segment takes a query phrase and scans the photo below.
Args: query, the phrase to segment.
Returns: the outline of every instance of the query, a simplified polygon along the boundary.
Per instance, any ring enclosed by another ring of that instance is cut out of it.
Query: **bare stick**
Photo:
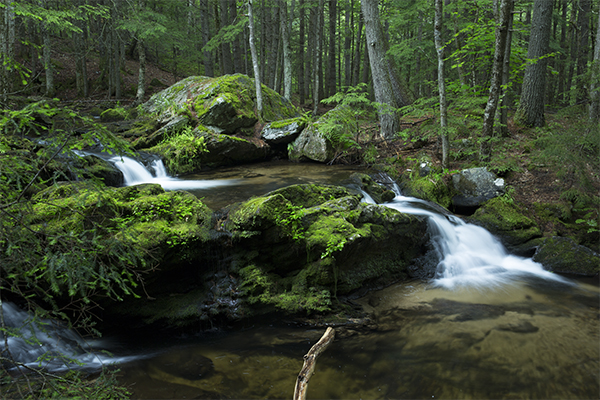
[[[333,341],[335,337],[335,330],[329,326],[321,338],[310,350],[304,357],[304,365],[297,378],[293,400],[305,400],[309,380],[314,372],[317,358],[322,354]]]

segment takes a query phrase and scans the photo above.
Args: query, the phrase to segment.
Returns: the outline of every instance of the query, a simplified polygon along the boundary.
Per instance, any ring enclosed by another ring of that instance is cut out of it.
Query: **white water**
[[[140,358],[139,356],[113,357],[105,353],[95,352],[91,342],[87,342],[73,331],[52,320],[44,319],[34,321],[30,313],[21,310],[14,304],[6,302],[0,302],[5,324],[9,329],[16,331],[16,336],[8,335],[6,340],[10,354],[3,352],[2,356],[16,361],[30,368],[43,368],[50,371],[56,372],[69,369],[98,370],[104,365],[127,362]],[[0,347],[4,352],[5,342],[5,336],[0,332]],[[103,346],[102,341],[94,341],[94,345]]]
[[[396,186],[397,197],[384,205],[405,213],[427,217],[434,245],[439,255],[440,261],[437,267],[435,279],[432,283],[436,286],[452,289],[463,287],[470,287],[482,290],[489,288],[503,286],[512,282],[533,279],[540,279],[569,284],[570,281],[560,276],[544,270],[542,265],[526,258],[510,255],[499,241],[485,229],[475,225],[466,223],[458,218],[451,215],[444,215],[427,210],[428,203],[419,199],[402,196]]]
[[[131,158],[117,156],[109,159],[123,174],[125,183],[127,186],[145,183],[155,183],[159,184],[166,190],[181,190],[206,189],[235,183],[237,180],[183,180],[171,177],[167,174],[163,161],[158,159],[152,163],[153,174],[141,163]]]

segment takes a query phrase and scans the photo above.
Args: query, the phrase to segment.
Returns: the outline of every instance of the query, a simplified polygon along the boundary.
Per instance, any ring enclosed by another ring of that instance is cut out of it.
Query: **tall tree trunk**
[[[233,59],[233,73],[243,73],[244,71],[242,59],[242,54],[240,40],[240,36],[236,35],[231,44],[231,51]],[[237,17],[237,4],[235,0],[229,0],[229,24],[234,23]]]
[[[142,104],[145,94],[146,86],[146,58],[145,45],[143,40],[138,40],[138,53],[139,63],[138,84],[136,96],[135,104]]]
[[[507,137],[509,133],[507,123],[508,125],[508,110],[512,103],[512,91],[509,86],[510,80],[510,65],[513,22],[514,17],[512,11],[509,16],[508,26],[504,56],[502,76],[502,84],[500,106],[499,124],[496,129],[497,133],[502,136]],[[514,7],[514,0],[513,0],[513,9]]]
[[[434,38],[438,63],[438,82],[440,107],[440,134],[442,145],[442,168],[448,168],[448,162],[449,144],[447,124],[447,115],[446,92],[445,85],[444,62],[444,47],[442,38],[443,18],[443,0],[435,0],[435,11],[434,34]]]
[[[568,0],[560,0],[561,2],[562,14],[560,27],[561,27],[560,45],[561,51],[559,56],[558,67],[557,97],[557,103],[564,106],[566,98],[565,89],[566,74],[567,52],[568,53],[566,36],[567,32],[568,4]]]
[[[504,60],[504,56],[506,51],[506,41],[509,25],[509,21],[514,5],[513,0],[502,0],[495,35],[495,46],[491,80],[488,99],[484,113],[483,127],[482,132],[482,140],[480,150],[480,159],[483,161],[489,161],[491,154],[491,139],[494,134],[494,120],[499,98]]]
[[[352,29],[350,28],[354,26],[354,17],[353,8],[354,0],[351,0],[346,3],[345,13],[344,36],[344,86],[348,87],[352,85]]]
[[[576,27],[577,27],[576,20],[577,22],[578,7],[572,6],[570,15],[569,32],[569,47],[567,65],[567,76],[566,81],[565,90],[567,97],[566,103],[570,105],[571,99],[571,90],[576,63],[577,59],[578,49],[578,36]]]
[[[515,116],[516,121],[521,124],[526,126],[543,127],[545,124],[544,107],[547,65],[547,60],[545,57],[548,53],[552,15],[553,2],[544,0],[535,0],[531,28],[527,58],[530,62],[526,68],[522,88],[520,104]]]
[[[280,56],[280,40],[279,7],[277,3],[276,6],[269,8],[269,14],[271,14],[271,24],[269,28],[271,40],[271,46],[268,55],[268,65],[269,73],[265,80],[266,82],[268,77],[269,86],[274,89],[276,89],[275,83],[277,76],[277,67]]]
[[[292,87],[292,75],[291,52],[289,40],[289,28],[287,12],[287,3],[283,0],[280,5],[280,11],[281,33],[283,45],[283,80],[284,92],[283,96],[288,99],[291,99]]]
[[[305,77],[305,9],[304,5],[306,0],[299,0],[299,27],[298,50],[298,60],[299,64],[298,73],[298,84],[299,102],[300,106],[304,105],[306,99],[305,98],[308,91],[306,88]]]
[[[600,123],[600,16],[597,22],[597,27],[594,50],[591,72],[590,93],[590,98],[591,100],[589,110],[589,118],[591,123],[596,125],[597,128]],[[599,15],[600,13],[600,4],[599,6]]]
[[[233,64],[231,53],[230,44],[226,42],[222,42],[220,48],[221,46],[221,53],[223,69],[222,72],[224,74],[232,74],[234,69]],[[220,0],[220,17],[221,29],[225,28],[226,26],[230,25],[229,12],[229,4],[228,0]]]
[[[329,16],[328,20],[329,24],[329,39],[328,52],[327,69],[324,88],[324,93],[326,97],[332,96],[336,91],[337,84],[336,83],[336,55],[337,11],[337,0],[329,0]]]
[[[589,25],[591,7],[590,0],[579,0],[579,11],[577,23],[579,34],[579,49],[577,57],[576,101],[578,105],[586,102],[588,93],[585,86],[589,82],[586,74],[588,70],[589,40],[589,36],[590,32]]]
[[[201,24],[202,48],[206,45],[210,39],[209,9],[208,0],[200,0],[200,12]],[[210,77],[214,76],[214,68],[213,59],[211,51],[205,50],[203,54],[204,75]]]
[[[352,86],[357,86],[361,82],[360,77],[361,52],[361,48],[363,43],[363,36],[362,34],[363,30],[364,20],[361,12],[359,15],[358,28],[356,32],[355,47],[353,62],[353,70],[352,74],[353,78],[352,82]]]
[[[14,61],[14,16],[14,9],[11,3],[5,7],[0,9],[0,107],[5,108],[8,100],[8,96],[11,90],[11,76],[10,72],[15,69],[11,68]]]
[[[50,33],[47,22],[42,22],[42,26],[43,48],[43,56],[46,79],[45,92],[45,96],[49,97],[53,97],[55,94],[54,71],[53,66],[51,60],[51,48],[52,50],[50,35]],[[47,8],[48,6],[45,0],[42,0],[40,5],[44,8]]]
[[[249,32],[249,44],[251,52],[254,75],[256,95],[256,101],[258,116],[262,119],[263,106],[262,93],[261,83],[260,76],[260,70],[258,56],[256,49],[254,35],[254,28],[253,5],[252,7],[253,0],[249,0],[248,3]]]
[[[319,0],[317,9],[316,10],[316,25],[314,41],[313,58],[313,93],[312,97],[313,103],[313,109],[312,114],[314,118],[317,115],[320,98],[319,94],[320,88],[321,60],[322,54],[321,50],[322,34],[321,15],[324,9],[324,0]]]
[[[381,135],[386,139],[392,139],[399,130],[400,127],[397,112],[398,105],[393,90],[392,78],[390,76],[390,66],[386,57],[387,49],[385,38],[381,26],[377,0],[362,0],[361,3],[362,12],[364,17],[367,42],[375,99],[380,105],[378,111],[380,123]]]

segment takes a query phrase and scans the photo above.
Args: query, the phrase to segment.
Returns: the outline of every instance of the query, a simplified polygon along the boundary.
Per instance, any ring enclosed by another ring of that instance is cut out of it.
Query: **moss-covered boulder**
[[[270,122],[264,126],[261,132],[261,138],[267,143],[272,146],[285,145],[295,140],[306,125],[302,118],[299,117],[280,121]]]
[[[544,265],[544,268],[553,272],[587,276],[596,276],[600,271],[600,254],[599,254],[584,246],[579,245],[570,238],[560,237],[549,237],[542,240],[533,256],[533,260]]]
[[[501,239],[504,244],[510,248],[517,247],[531,240],[542,236],[542,232],[532,219],[527,216],[527,211],[518,206],[514,201],[508,200],[503,197],[496,197],[484,203],[468,220],[471,222],[482,226]]]
[[[456,174],[452,174],[452,185],[457,193],[452,199],[453,207],[458,210],[466,211],[475,209],[486,201],[501,195],[505,192],[505,184],[503,178],[498,178],[492,173],[485,168],[473,168],[463,170]]]
[[[75,161],[75,164],[80,172],[76,178],[86,179],[93,178],[98,178],[105,184],[108,186],[121,186],[124,182],[124,177],[122,172],[111,163],[95,155],[88,155]]]
[[[377,203],[383,203],[388,202],[394,199],[396,195],[393,191],[386,188],[386,186],[382,185],[377,182],[370,176],[366,174],[360,173],[354,173],[349,177],[350,181],[354,183],[361,190],[365,192]]]
[[[249,303],[273,307],[290,312],[329,310],[336,295],[348,294],[361,288],[389,284],[407,277],[407,268],[415,257],[422,254],[427,238],[426,222],[420,217],[403,214],[391,209],[373,204],[361,203],[361,196],[350,192],[346,188],[332,186],[294,185],[249,200],[230,209],[222,228],[231,232],[236,254],[234,268],[240,279],[240,288]]]
[[[401,190],[403,195],[417,198],[435,203],[447,209],[452,205],[452,199],[456,194],[456,192],[452,186],[448,184],[448,176],[440,174],[431,174],[424,176],[402,176]]]

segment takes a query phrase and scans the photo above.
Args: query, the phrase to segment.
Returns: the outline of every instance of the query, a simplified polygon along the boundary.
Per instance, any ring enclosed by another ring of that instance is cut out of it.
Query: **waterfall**
[[[76,333],[56,321],[45,319],[34,319],[31,314],[20,309],[12,303],[0,301],[4,322],[7,328],[8,335],[5,339],[5,332],[0,332],[0,349],[2,349],[3,356],[31,368],[43,368],[51,372],[57,372],[69,369],[76,369],[92,371],[97,370],[103,365],[125,362],[141,358],[138,356],[112,357],[104,353],[94,351],[92,343],[84,340]],[[9,355],[4,352],[4,343],[8,344]],[[96,341],[94,345],[103,345],[103,343]]]
[[[206,189],[235,183],[238,181],[233,179],[209,180],[186,180],[170,177],[167,173],[163,162],[159,158],[153,161],[151,167],[153,171],[149,171],[143,164],[133,158],[122,156],[116,156],[109,159],[124,175],[125,186],[128,186],[145,183],[155,183],[159,184],[166,190],[181,190]]]
[[[541,279],[570,284],[568,280],[560,276],[544,270],[542,265],[529,259],[508,254],[505,248],[493,235],[483,228],[475,225],[466,223],[453,215],[444,215],[439,213],[426,201],[401,195],[399,188],[394,186],[396,197],[391,201],[382,205],[405,213],[427,217],[433,244],[439,256],[434,285],[450,289],[462,287],[470,287],[481,289],[500,286],[517,281]],[[369,196],[365,201],[372,202]]]

